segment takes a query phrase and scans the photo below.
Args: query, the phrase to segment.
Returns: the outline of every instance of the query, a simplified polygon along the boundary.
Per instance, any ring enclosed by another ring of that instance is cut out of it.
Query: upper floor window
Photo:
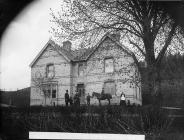
[[[104,65],[105,73],[110,73],[114,72],[114,67],[113,58],[106,58],[104,61]]]
[[[79,63],[78,68],[78,74],[79,76],[83,76],[84,74],[84,67],[83,63]]]
[[[46,68],[46,77],[51,78],[54,76],[54,65],[52,64],[48,64]]]

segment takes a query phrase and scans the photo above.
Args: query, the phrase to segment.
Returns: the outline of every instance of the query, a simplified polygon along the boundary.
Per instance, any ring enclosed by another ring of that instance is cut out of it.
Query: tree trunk
[[[157,67],[155,55],[154,48],[154,38],[153,40],[152,35],[148,28],[144,28],[144,35],[143,40],[145,48],[146,53],[146,57],[145,58],[147,63],[146,74],[146,79],[147,77],[146,83],[148,98],[149,98],[148,101],[149,104],[154,104],[156,101],[156,95],[159,90],[160,92],[160,69],[161,68]]]
[[[146,82],[146,84],[147,90],[146,90],[148,95],[150,99],[148,99],[148,102],[149,104],[160,105],[162,104],[162,100],[161,85],[160,69],[160,66],[156,66],[150,65],[152,66],[147,66],[146,79],[147,77]]]
[[[43,106],[46,106],[46,95],[44,99],[45,99],[45,105]]]
[[[161,74],[160,76],[161,68],[159,64],[156,68],[156,88],[157,90],[155,92],[155,99],[156,97],[155,102],[157,106],[161,106],[163,101],[163,98],[161,88]]]
[[[146,89],[148,96],[149,100],[148,98],[148,104],[153,103],[153,99],[155,92],[154,93],[155,88],[156,74],[156,70],[154,64],[155,64],[154,47],[154,41],[152,40],[151,39],[149,35],[149,30],[148,32],[145,28],[144,32],[144,36],[145,35],[143,40],[145,48],[146,54],[146,59],[145,57],[147,65],[146,72],[146,88],[148,89]]]

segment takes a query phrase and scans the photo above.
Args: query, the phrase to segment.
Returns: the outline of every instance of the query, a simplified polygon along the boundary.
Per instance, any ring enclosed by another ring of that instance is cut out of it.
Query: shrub
[[[117,133],[126,134],[124,133],[131,134],[145,134],[148,138],[152,139],[156,138],[160,138],[167,133],[172,123],[172,119],[168,117],[169,112],[166,112],[161,109],[152,106],[144,107],[135,107],[123,108],[119,106],[92,106],[88,107],[86,106],[76,107],[38,107],[28,108],[27,110],[19,109],[9,110],[7,109],[3,111],[3,121],[8,123],[3,123],[3,134],[11,136],[18,134],[25,134],[29,131],[47,131],[54,132],[52,131],[63,132],[69,132],[92,133]],[[21,140],[21,137],[17,138]]]

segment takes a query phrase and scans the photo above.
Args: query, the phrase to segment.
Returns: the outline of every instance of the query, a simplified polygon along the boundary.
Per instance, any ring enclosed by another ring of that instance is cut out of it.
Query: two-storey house
[[[94,92],[101,93],[103,87],[105,92],[112,94],[112,104],[119,104],[120,98],[121,93],[124,92],[126,96],[126,100],[131,104],[142,105],[141,87],[140,76],[139,70],[136,62],[134,54],[128,49],[119,42],[120,36],[119,34],[105,34],[101,39],[96,45],[89,48],[83,49],[72,50],[72,45],[70,41],[66,41],[60,46],[50,39],[47,43],[30,65],[31,69],[31,105],[61,105],[65,104],[64,95],[67,89],[71,97],[78,91],[80,95],[81,104],[86,104],[86,96],[89,92],[90,96]],[[98,100],[92,97],[91,102],[93,104],[98,104]],[[108,101],[102,101],[104,104]]]

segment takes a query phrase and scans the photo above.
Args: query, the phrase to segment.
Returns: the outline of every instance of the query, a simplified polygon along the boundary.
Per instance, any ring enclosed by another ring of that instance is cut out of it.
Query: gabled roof
[[[68,54],[67,53],[67,52],[62,50],[62,48],[53,41],[50,39],[49,40],[46,44],[42,49],[31,63],[29,66],[32,67],[38,59],[50,44],[51,48],[52,47],[61,55],[68,61],[71,61],[71,57],[73,57]]]
[[[94,49],[91,49],[90,53],[86,55],[85,61],[86,60],[96,51],[96,50],[104,40],[108,37],[119,46],[128,54],[130,55],[134,55],[133,52],[132,52],[126,47],[119,42],[114,39],[108,32],[107,34],[105,34],[102,38],[93,48]]]
[[[107,34],[105,34],[95,46],[89,48],[85,48],[77,50],[74,51],[75,54],[79,53],[77,51],[81,52],[80,53],[80,55],[78,55],[72,60],[75,61],[86,61],[96,50],[104,40],[108,37],[119,46],[128,54],[131,55],[133,55],[134,58],[134,55],[128,48],[124,46],[119,42],[114,39],[108,32]]]
[[[53,46],[56,50],[57,51],[64,56],[70,61],[72,61],[74,58],[75,57],[72,51],[69,51],[55,43],[56,42],[51,41],[53,42]]]
[[[82,60],[86,60],[85,61],[90,58],[90,57],[97,49],[104,40],[108,37],[114,42],[125,52],[132,57],[134,61],[138,68],[139,70],[140,68],[138,63],[138,59],[137,61],[136,57],[133,52],[123,45],[118,41],[113,38],[109,33],[106,33],[102,38],[94,47],[90,48],[90,50],[89,51],[85,51],[87,52],[83,55]]]
[[[137,61],[135,55],[126,47],[120,43],[121,42],[115,40],[109,33],[108,33],[104,35],[100,40],[94,47],[78,49],[76,50],[70,50],[70,51],[66,49],[62,46],[60,46],[53,41],[51,40],[49,40],[42,50],[39,53],[36,57],[32,62],[30,65],[31,68],[38,59],[44,51],[49,45],[49,44],[61,55],[68,61],[70,62],[72,61],[76,62],[81,61],[85,61],[89,59],[91,55],[95,52],[102,42],[108,37],[119,46],[123,49],[123,51],[132,56],[136,63]]]

